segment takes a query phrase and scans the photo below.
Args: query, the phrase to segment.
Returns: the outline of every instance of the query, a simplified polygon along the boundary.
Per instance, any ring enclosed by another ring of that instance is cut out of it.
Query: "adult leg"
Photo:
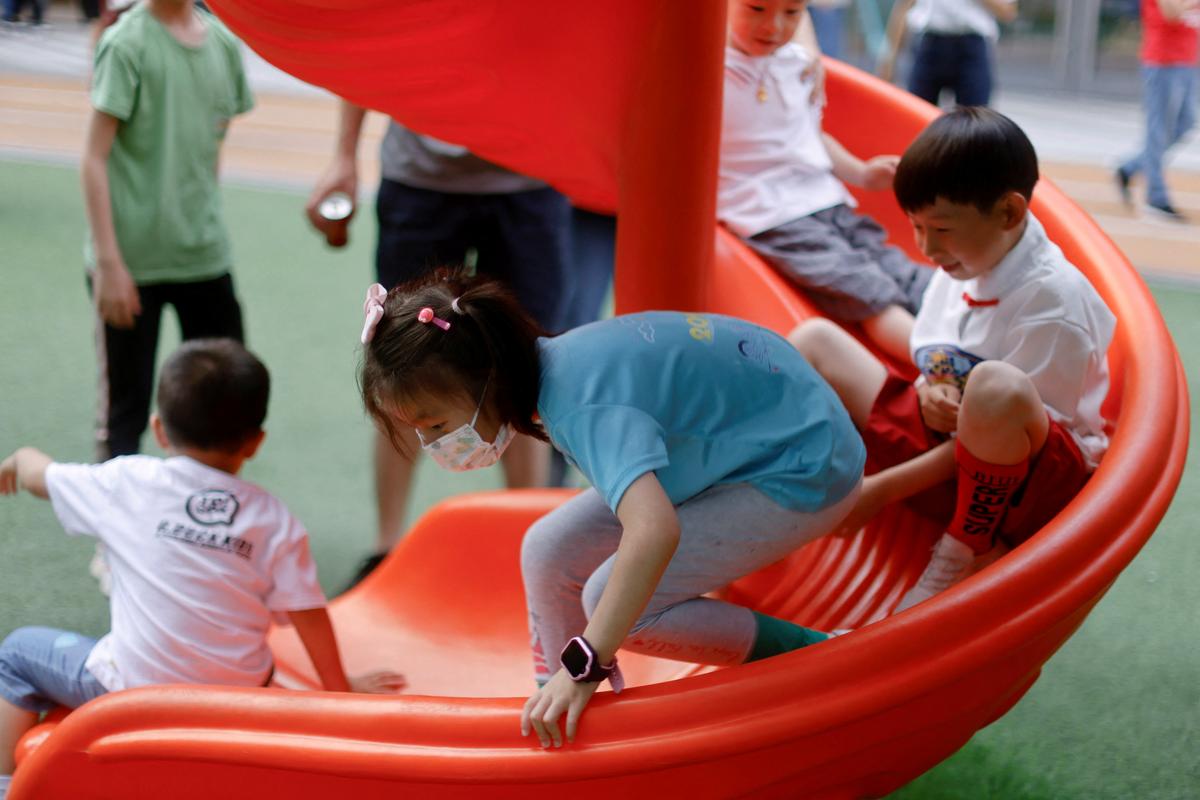
[[[1140,162],[1146,178],[1146,202],[1153,206],[1169,205],[1162,163],[1168,140],[1171,124],[1168,118],[1169,110],[1169,77],[1165,69],[1160,67],[1143,66],[1143,74],[1145,121],[1145,141]]]
[[[989,106],[993,83],[993,77],[989,42],[983,36],[973,34],[954,37],[954,42],[957,53],[957,67],[953,77],[956,102],[961,106]]]
[[[634,625],[623,647],[632,651],[694,663],[730,665],[773,655],[824,640],[828,635],[703,595],[775,562],[814,539],[832,530],[851,510],[858,497],[858,488],[829,508],[810,513],[786,509],[747,483],[716,486],[677,507],[680,525],[680,542],[643,614]],[[583,589],[584,608],[589,617],[600,601],[616,558],[612,555],[591,575]]]
[[[163,300],[162,286],[139,286],[138,291],[143,312],[135,318],[133,328],[123,329],[110,326],[95,314],[98,371],[96,461],[139,452],[141,436],[147,426],[153,386],[155,360]]]
[[[174,307],[179,318],[182,340],[203,338],[231,338],[241,342],[245,341],[242,311],[235,292],[232,275],[226,274],[217,278],[203,281],[175,284],[169,288],[169,301]]]
[[[36,721],[39,715],[59,704],[74,708],[104,693],[105,689],[83,665],[96,641],[71,632],[39,627],[27,627],[14,630],[0,645],[0,774],[9,775],[14,770],[13,750],[18,740]]]
[[[939,102],[940,94],[945,85],[944,73],[947,55],[945,51],[946,41],[945,37],[922,33],[915,41],[913,47],[913,60],[907,87],[909,92],[936,106]]]
[[[1003,362],[986,360],[972,370],[964,390],[959,413],[956,459],[958,465],[956,510],[945,534],[937,542],[930,563],[915,586],[902,599],[896,610],[901,611],[927,599],[968,577],[996,556],[996,537],[1006,512],[1028,474],[1030,460],[1039,453],[1048,438],[1049,417],[1032,381],[1019,369]]]
[[[887,368],[863,345],[835,323],[823,318],[815,318],[803,322],[789,334],[788,339],[836,392],[857,428],[861,430],[865,427],[873,406],[887,378]]]

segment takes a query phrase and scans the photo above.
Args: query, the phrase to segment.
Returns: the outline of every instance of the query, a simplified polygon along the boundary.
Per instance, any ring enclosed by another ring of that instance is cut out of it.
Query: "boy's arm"
[[[46,483],[46,470],[54,462],[48,455],[32,447],[22,447],[0,463],[0,495],[14,494],[21,488],[40,498],[49,499]]]
[[[881,471],[864,479],[862,492],[854,509],[834,530],[835,535],[846,536],[855,534],[886,506],[905,499],[948,480],[953,477],[956,469],[955,454],[956,441],[951,439],[910,460]]]
[[[131,328],[134,324],[134,318],[142,312],[137,289],[120,252],[114,228],[107,170],[107,160],[120,123],[116,117],[98,110],[93,110],[89,123],[81,168],[83,190],[86,214],[93,241],[96,264],[93,289],[96,306],[103,320],[115,328]]]
[[[1176,22],[1180,21],[1186,12],[1197,7],[1197,0],[1157,0],[1158,6],[1164,18],[1169,21]]]
[[[1017,0],[982,0],[985,7],[998,21],[1006,23],[1012,22],[1016,17],[1018,12],[1018,5]]]
[[[899,156],[891,155],[876,156],[865,162],[851,153],[836,139],[831,134],[823,133],[823,142],[833,164],[833,173],[840,181],[872,191],[881,191],[891,188],[892,183],[899,160]]]
[[[324,607],[288,612],[288,617],[307,651],[324,689],[328,691],[348,691],[378,693],[391,693],[405,686],[404,678],[397,673],[386,671],[376,672],[348,679],[344,670],[330,618]]]
[[[898,0],[894,5],[889,18],[885,40],[885,48],[880,57],[877,72],[878,76],[889,83],[893,78],[896,60],[906,32],[907,20],[907,15],[915,0]]]
[[[317,211],[319,204],[331,193],[341,191],[355,201],[357,197],[357,150],[367,110],[342,99],[339,106],[339,123],[334,158],[316,184],[305,206],[306,215],[313,226],[324,233],[328,223]]]

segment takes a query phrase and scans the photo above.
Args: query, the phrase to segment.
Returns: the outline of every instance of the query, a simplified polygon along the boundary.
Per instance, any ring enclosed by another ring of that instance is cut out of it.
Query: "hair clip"
[[[418,320],[423,323],[433,323],[444,331],[448,331],[451,327],[451,323],[435,316],[432,308],[428,307],[423,307],[419,312],[417,316]]]
[[[455,297],[451,302],[451,308],[455,313],[461,315],[465,313],[459,305],[459,298]]]
[[[383,304],[387,295],[387,291],[381,284],[375,283],[368,288],[363,308],[365,320],[361,335],[361,343],[365,345],[373,339],[377,325],[384,315],[384,308]]]

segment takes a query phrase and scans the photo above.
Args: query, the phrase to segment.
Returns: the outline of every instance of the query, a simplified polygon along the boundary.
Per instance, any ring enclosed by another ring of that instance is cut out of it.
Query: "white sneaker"
[[[948,533],[944,533],[933,548],[931,559],[918,581],[903,597],[893,613],[899,613],[928,599],[961,581],[973,573],[977,556],[971,547]]]

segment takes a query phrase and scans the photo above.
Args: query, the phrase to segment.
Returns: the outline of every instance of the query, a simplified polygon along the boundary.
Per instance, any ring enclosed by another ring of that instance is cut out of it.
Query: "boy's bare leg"
[[[873,317],[863,320],[861,324],[865,333],[884,353],[902,363],[911,363],[910,342],[914,321],[913,315],[900,306],[892,305]]]
[[[864,428],[876,399],[887,378],[887,369],[866,347],[833,322],[819,317],[804,322],[790,333],[788,339],[833,388],[848,411],[854,423],[860,430]]]
[[[0,775],[11,775],[15,768],[13,752],[20,737],[36,723],[39,717],[37,713],[24,710],[0,697]]]
[[[500,461],[505,473],[507,487],[511,489],[542,487],[546,486],[549,478],[549,466],[550,446],[527,435],[516,435]]]
[[[387,552],[397,543],[403,534],[406,510],[415,468],[414,459],[397,450],[383,433],[377,431],[375,435],[374,450],[375,484],[377,508],[377,552]],[[406,439],[408,453],[420,453],[420,445],[413,432],[405,430],[400,435]]]
[[[959,442],[980,460],[994,464],[1009,465],[1018,464],[1036,455],[1045,443],[1049,428],[1047,413],[1035,386],[1025,373],[1010,364],[998,361],[985,361],[976,366],[971,372],[964,390],[958,421]]]

